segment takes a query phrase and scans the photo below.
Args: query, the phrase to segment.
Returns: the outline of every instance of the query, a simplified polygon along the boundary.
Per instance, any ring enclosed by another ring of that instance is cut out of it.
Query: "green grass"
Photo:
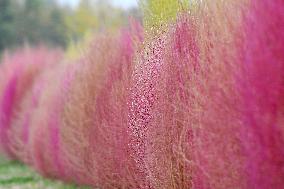
[[[87,189],[87,187],[81,187],[74,185],[64,183],[60,181],[57,181],[44,178],[35,172],[35,171],[28,167],[18,162],[14,161],[9,161],[1,157],[0,158],[0,189]]]

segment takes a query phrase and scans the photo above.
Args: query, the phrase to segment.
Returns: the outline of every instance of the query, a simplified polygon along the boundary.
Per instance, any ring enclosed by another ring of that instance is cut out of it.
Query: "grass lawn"
[[[35,172],[35,171],[28,167],[18,162],[5,160],[4,158],[0,157],[0,189],[87,189],[87,187],[81,187],[74,185],[68,185],[62,182],[48,179],[44,178]]]

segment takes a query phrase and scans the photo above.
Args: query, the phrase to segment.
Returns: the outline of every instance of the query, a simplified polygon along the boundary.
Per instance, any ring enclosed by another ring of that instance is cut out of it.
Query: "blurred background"
[[[121,26],[127,25],[130,17],[141,20],[141,18],[136,0],[0,0],[0,56],[7,50],[11,51],[12,50],[24,46],[33,46],[42,45],[52,47],[58,47],[62,48],[71,54],[73,49],[81,43],[88,40],[88,36],[92,36],[92,33],[96,32],[100,32],[105,30],[114,32]]]

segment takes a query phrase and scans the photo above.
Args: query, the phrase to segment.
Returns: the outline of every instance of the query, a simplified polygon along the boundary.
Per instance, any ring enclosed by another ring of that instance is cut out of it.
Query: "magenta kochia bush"
[[[129,94],[128,88],[130,84],[133,66],[134,50],[135,40],[138,44],[141,39],[141,30],[137,24],[138,27],[132,27],[132,31],[123,30],[117,42],[118,43],[116,51],[109,63],[105,77],[101,87],[97,93],[97,97],[94,108],[94,125],[91,129],[90,141],[91,149],[96,166],[94,168],[98,176],[98,182],[100,187],[107,188],[116,188],[125,187],[129,188],[133,187],[136,188],[137,179],[134,174],[133,176],[135,164],[129,152],[129,146],[128,146],[130,139],[127,125],[128,113],[127,101]]]
[[[44,86],[41,92],[40,98],[37,103],[38,103],[36,111],[33,112],[32,118],[30,121],[30,138],[28,143],[28,147],[30,152],[31,162],[32,165],[43,174],[46,175],[59,178],[66,179],[65,175],[64,162],[61,147],[60,129],[61,113],[63,112],[64,104],[66,100],[66,96],[72,82],[76,68],[77,64],[61,64],[45,73],[41,79],[45,81]],[[60,82],[54,82],[54,80],[58,81]]]
[[[149,122],[151,121],[153,104],[157,98],[157,88],[161,72],[164,66],[163,63],[163,59],[165,52],[166,34],[150,40],[149,44],[144,47],[144,51],[137,58],[135,65],[135,69],[133,75],[133,80],[131,84],[131,94],[129,104],[130,108],[129,117],[129,122],[128,124],[130,136],[131,137],[130,146],[131,152],[135,162],[135,167],[136,182],[138,183],[138,187],[143,188],[148,188],[150,185],[149,175],[147,168],[147,164],[146,160],[148,155],[146,151],[147,149],[147,143],[149,140],[147,135],[149,128]]]
[[[26,48],[15,52],[11,54],[5,54],[1,66],[1,76],[0,80],[1,84],[0,107],[0,137],[1,143],[0,145],[3,151],[12,158],[14,156],[11,147],[11,143],[9,134],[9,130],[13,124],[14,121],[22,110],[21,109],[21,103],[26,94],[28,93],[31,88],[36,77],[44,68],[47,64],[58,61],[60,59],[61,55],[60,51],[54,50],[49,50],[43,47],[41,47],[34,49]]]
[[[38,111],[39,103],[40,98],[44,87],[46,83],[42,78],[42,73],[34,82],[34,83],[30,92],[28,92],[20,105],[22,111],[19,113],[17,119],[15,119],[12,125],[9,133],[10,133],[9,137],[11,138],[11,148],[13,152],[14,155],[20,160],[25,163],[30,164],[32,163],[32,160],[30,152],[29,141],[30,141],[31,121],[33,117],[34,113]]]
[[[283,5],[278,1],[274,3],[268,2],[253,2],[248,5],[243,2],[228,2],[212,1],[202,5],[198,13],[191,15],[181,16],[173,27],[145,42],[147,45],[137,59],[131,90],[132,94],[130,102],[129,125],[131,132],[131,149],[136,165],[136,174],[140,175],[140,188],[275,188],[281,188],[283,180],[283,151],[281,147],[283,143],[283,57],[283,11]],[[234,14],[228,14],[227,10],[234,10]],[[265,22],[261,21],[265,17]]]
[[[208,32],[215,32],[221,29],[213,25],[209,25],[205,28],[199,27],[197,18],[193,15],[181,14],[176,23],[159,36],[151,39],[139,57],[134,74],[131,92],[129,120],[129,127],[131,131],[131,147],[137,169],[136,174],[140,175],[141,179],[140,188],[233,188],[243,185],[242,180],[238,141],[236,131],[238,124],[236,117],[236,109],[234,105],[236,99],[233,95],[233,78],[231,74],[231,65],[224,65],[226,60],[223,56],[231,57],[226,51],[222,51],[224,47],[222,43],[224,39],[220,38],[218,42],[213,40]],[[211,47],[202,44],[203,41],[211,41]],[[216,16],[216,10],[212,9],[211,17]],[[198,32],[205,34],[200,39]],[[205,17],[203,21],[207,21]],[[227,72],[223,69],[227,68]]]
[[[114,36],[106,35],[97,35],[85,59],[83,59],[70,91],[63,114],[62,121],[62,131],[61,135],[63,143],[63,150],[66,155],[65,160],[67,164],[69,176],[75,181],[105,188],[134,187],[135,181],[132,175],[133,163],[128,152],[127,113],[128,110],[127,105],[128,88],[132,71],[132,60],[134,56],[134,51],[135,41],[138,43],[141,39],[141,29],[138,25],[134,25],[131,31],[123,30]]]
[[[244,57],[243,64],[244,77],[242,79],[243,110],[242,141],[244,146],[246,159],[246,171],[248,178],[249,188],[258,188],[262,189],[275,188],[283,188],[284,184],[284,91],[284,2],[280,0],[272,1],[266,0],[260,1],[252,0],[250,7],[250,11],[246,14],[247,18],[244,23],[244,32],[246,32],[246,39],[243,45],[243,53]]]

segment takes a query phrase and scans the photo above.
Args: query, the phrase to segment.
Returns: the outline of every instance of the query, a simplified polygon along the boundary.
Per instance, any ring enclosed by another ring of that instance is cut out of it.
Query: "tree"
[[[14,22],[13,9],[12,5],[11,0],[1,0],[0,3],[0,52],[6,47],[7,47],[11,46],[14,41]]]

